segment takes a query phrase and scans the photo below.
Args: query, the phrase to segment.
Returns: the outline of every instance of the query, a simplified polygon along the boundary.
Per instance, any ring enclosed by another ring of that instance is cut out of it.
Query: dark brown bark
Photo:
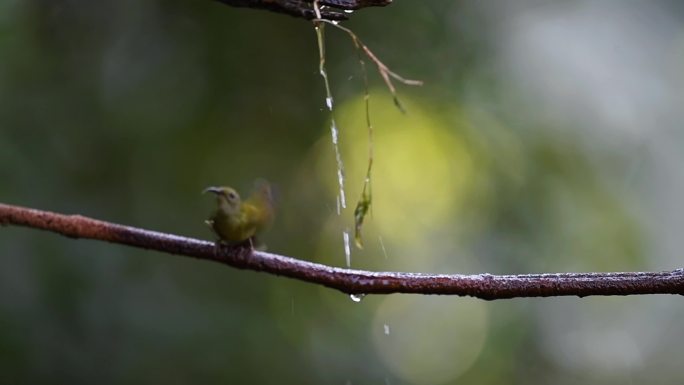
[[[313,0],[215,0],[230,6],[239,7],[245,7],[266,10],[279,13],[287,14],[292,16],[311,20],[317,18],[313,6]],[[383,6],[391,4],[392,0],[320,0],[319,5],[324,7],[320,10],[322,19],[333,20],[347,20],[350,14],[349,12],[372,6]]]
[[[577,296],[581,297],[593,295],[684,294],[684,269],[661,272],[573,273],[506,275],[493,275],[487,274],[467,275],[425,274],[390,272],[375,272],[338,268],[240,247],[218,249],[214,243],[180,236],[151,231],[97,220],[78,215],[66,215],[16,206],[0,204],[0,224],[22,226],[51,231],[73,238],[87,238],[217,262],[242,269],[248,269],[292,278],[336,289],[348,294],[386,294],[395,293],[444,294],[476,297],[487,300],[527,297]]]

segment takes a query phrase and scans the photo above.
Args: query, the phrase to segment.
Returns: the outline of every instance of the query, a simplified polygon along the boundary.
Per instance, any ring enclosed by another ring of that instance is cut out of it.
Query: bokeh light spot
[[[436,297],[395,296],[386,298],[378,308],[373,323],[373,343],[381,358],[395,374],[404,380],[416,384],[442,384],[457,378],[472,366],[482,351],[488,330],[488,314],[486,304],[474,299],[459,299],[455,302]],[[392,330],[391,334],[385,334],[386,325]]]

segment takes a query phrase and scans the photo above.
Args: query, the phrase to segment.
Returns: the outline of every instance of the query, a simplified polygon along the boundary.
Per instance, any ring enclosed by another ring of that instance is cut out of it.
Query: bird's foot
[[[251,237],[249,240],[250,242],[250,246],[253,251],[267,251],[267,245],[259,240],[259,239],[255,237]]]

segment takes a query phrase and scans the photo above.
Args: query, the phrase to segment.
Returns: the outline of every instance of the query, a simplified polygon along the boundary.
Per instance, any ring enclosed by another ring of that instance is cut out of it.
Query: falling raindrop
[[[342,209],[346,209],[346,200],[344,182],[345,184],[344,167],[341,153],[339,147],[339,131],[333,115],[333,106],[334,104],[327,73],[325,66],[324,46],[322,25],[316,24],[315,29],[317,33],[320,60],[319,65],[319,72],[324,82],[326,94],[325,100],[325,104],[331,115],[330,128],[332,141],[334,150],[337,169],[337,176],[339,191],[339,198]],[[320,18],[319,8],[316,5],[315,9],[318,18]]]
[[[390,326],[387,324],[382,325],[384,326],[384,334],[386,335],[390,335]]]
[[[350,297],[353,302],[359,303],[364,298],[366,294],[351,294]]]
[[[383,240],[381,236],[378,237],[381,248],[384,255],[385,259],[388,259],[388,257],[385,246]]]
[[[344,182],[345,184],[344,165],[339,146],[339,132],[335,120],[331,118],[331,127],[330,125],[332,141],[335,154],[336,163],[337,167],[337,177],[339,192],[338,191],[341,208],[346,210],[346,200]]]
[[[351,254],[350,239],[350,235],[348,230],[343,231],[344,248],[346,264],[347,268],[351,267]]]

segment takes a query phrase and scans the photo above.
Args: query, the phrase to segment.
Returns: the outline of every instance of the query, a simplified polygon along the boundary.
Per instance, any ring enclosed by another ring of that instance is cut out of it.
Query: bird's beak
[[[204,192],[201,193],[205,194],[208,192],[215,193],[213,194],[218,194],[221,192],[221,188],[212,186],[213,187],[209,187],[202,191]]]

